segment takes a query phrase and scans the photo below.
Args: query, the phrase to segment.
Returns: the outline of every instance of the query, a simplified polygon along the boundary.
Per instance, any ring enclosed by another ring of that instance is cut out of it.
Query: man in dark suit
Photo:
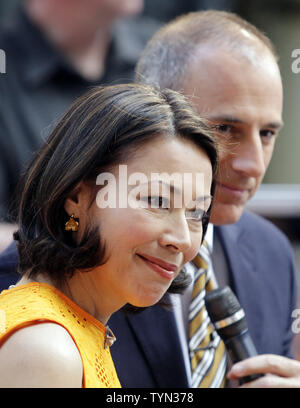
[[[300,385],[294,378],[300,370],[299,363],[286,358],[291,356],[292,327],[291,314],[296,304],[296,288],[292,250],[285,236],[269,222],[244,210],[245,205],[260,185],[272,155],[275,139],[281,125],[282,95],[281,81],[274,51],[269,41],[253,27],[232,15],[218,12],[199,12],[170,23],[151,40],[143,54],[137,67],[137,77],[139,81],[183,91],[191,100],[200,114],[211,121],[221,142],[220,167],[215,200],[210,227],[206,238],[213,255],[214,272],[220,285],[229,284],[237,295],[246,313],[250,333],[257,349],[260,354],[269,353],[282,356],[260,356],[258,360],[250,359],[252,366],[244,367],[245,373],[252,371],[271,373],[274,386]],[[125,314],[118,312],[110,320],[110,326],[118,338],[111,350],[121,383],[125,387],[190,387],[190,371],[187,348],[186,322],[187,308],[191,291],[187,290],[184,296],[174,295],[171,300],[175,312],[154,306],[138,314]],[[5,274],[16,265],[12,255],[7,252],[0,257],[0,267]],[[253,385],[270,386],[266,381],[267,376]],[[231,371],[232,378],[238,377],[238,372]],[[14,283],[12,278],[4,284]]]
[[[296,303],[296,288],[292,250],[285,236],[267,220],[243,210],[246,204],[260,185],[272,156],[275,140],[282,125],[282,86],[275,51],[270,41],[253,26],[232,14],[211,11],[193,13],[179,18],[161,29],[149,42],[140,59],[136,69],[136,81],[181,91],[189,98],[200,115],[208,119],[216,129],[220,147],[220,168],[211,220],[214,225],[213,236],[206,236],[211,247],[215,274],[220,285],[230,284],[246,313],[249,329],[258,352],[291,357],[292,325],[291,315]],[[187,386],[190,381],[185,349],[186,338],[182,338],[179,320],[187,320],[178,316],[178,302],[181,316],[185,316],[186,294],[176,303],[175,314],[155,307],[139,315],[123,317],[120,313],[112,317],[110,325],[121,340],[111,349],[121,382],[125,386]],[[244,370],[272,373],[273,386],[283,386],[300,385],[295,379],[296,373],[300,373],[299,363],[283,357],[268,355],[252,361]],[[259,386],[270,386],[269,375],[250,385]],[[235,378],[239,375],[232,370],[231,377]],[[282,372],[274,369],[282,366]]]

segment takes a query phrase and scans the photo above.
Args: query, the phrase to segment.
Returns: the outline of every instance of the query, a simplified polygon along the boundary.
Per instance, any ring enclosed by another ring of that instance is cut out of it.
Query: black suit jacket
[[[232,287],[246,313],[250,334],[259,353],[270,353],[291,356],[292,326],[292,311],[296,306],[296,284],[292,250],[287,239],[274,225],[262,218],[250,213],[245,212],[239,221],[234,224],[215,228],[215,233],[218,234],[228,263]],[[114,314],[108,323],[118,339],[112,347],[111,351],[122,387],[188,387],[183,357],[178,336],[173,312],[158,306],[153,306],[138,314],[125,314],[121,311]],[[14,272],[16,262],[16,249],[11,246],[0,257],[0,290],[16,282],[17,276]]]

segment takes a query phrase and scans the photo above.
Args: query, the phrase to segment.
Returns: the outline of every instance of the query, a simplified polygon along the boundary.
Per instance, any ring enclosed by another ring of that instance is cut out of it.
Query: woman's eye
[[[202,222],[205,217],[207,213],[204,210],[200,209],[196,209],[194,210],[190,210],[186,211],[186,219],[189,220],[200,222],[200,221]]]
[[[161,196],[149,196],[142,199],[145,201],[147,200],[148,204],[151,208],[156,208],[169,209],[170,207],[170,202],[168,199]]]

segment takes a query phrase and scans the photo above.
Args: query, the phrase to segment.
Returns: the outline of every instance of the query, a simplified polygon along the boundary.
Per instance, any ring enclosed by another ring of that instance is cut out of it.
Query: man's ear
[[[91,192],[90,187],[85,183],[82,180],[72,191],[69,195],[65,201],[64,206],[65,211],[71,216],[73,213],[75,218],[79,218],[83,221],[87,214],[87,210],[90,206]]]

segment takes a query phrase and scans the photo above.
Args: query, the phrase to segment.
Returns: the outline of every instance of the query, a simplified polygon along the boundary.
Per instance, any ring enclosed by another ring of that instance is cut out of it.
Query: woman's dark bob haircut
[[[98,230],[90,228],[85,231],[80,242],[76,244],[72,239],[72,234],[63,229],[69,217],[64,208],[65,201],[80,181],[88,182],[95,191],[94,200],[96,196],[96,177],[112,165],[125,164],[130,159],[132,152],[158,137],[165,138],[184,138],[193,141],[196,146],[206,152],[211,162],[214,177],[217,169],[217,152],[210,128],[193,110],[183,95],[171,90],[156,90],[149,86],[128,84],[94,88],[75,101],[56,126],[47,141],[35,155],[20,182],[17,216],[18,230],[13,236],[18,240],[19,264],[18,270],[22,274],[27,273],[32,279],[40,272],[47,275],[56,282],[64,280],[78,270],[88,270],[106,262],[105,245]],[[184,270],[170,287],[169,292],[179,292],[185,285]],[[208,222],[207,218],[204,222],[204,233]]]

